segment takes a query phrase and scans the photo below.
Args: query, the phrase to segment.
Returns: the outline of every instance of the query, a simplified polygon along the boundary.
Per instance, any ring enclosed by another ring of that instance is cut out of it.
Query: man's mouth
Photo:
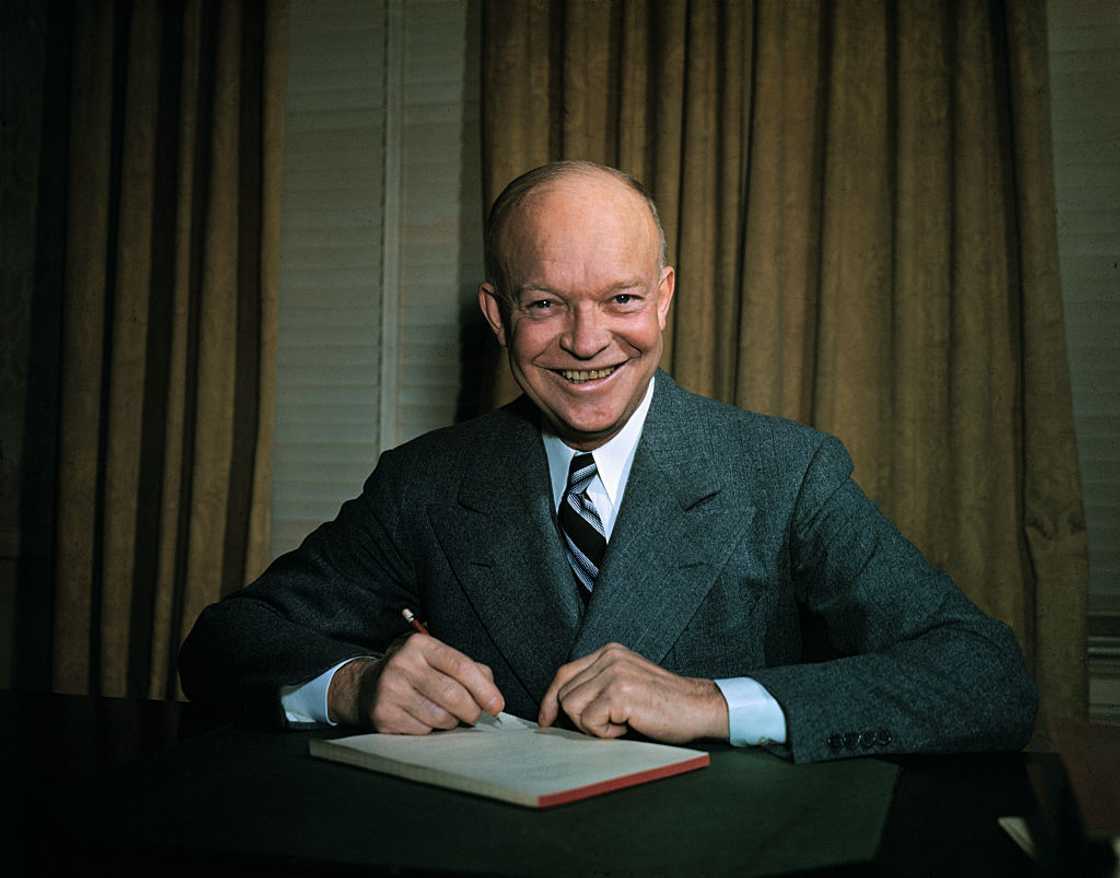
[[[574,370],[568,369],[556,370],[558,374],[570,383],[583,383],[589,381],[596,380],[608,377],[617,370],[620,366],[612,366],[606,368],[590,370]]]

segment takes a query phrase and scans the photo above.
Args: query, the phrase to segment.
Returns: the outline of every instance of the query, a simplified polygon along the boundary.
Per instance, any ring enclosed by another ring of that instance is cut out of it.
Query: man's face
[[[529,194],[506,226],[502,244],[512,302],[506,322],[502,320],[500,293],[487,283],[480,288],[480,305],[500,343],[508,349],[511,369],[519,385],[544,414],[557,434],[572,447],[591,451],[617,434],[641,401],[662,354],[662,334],[674,289],[674,270],[659,267],[659,238],[647,205],[639,195],[608,175],[580,175],[558,179]]]

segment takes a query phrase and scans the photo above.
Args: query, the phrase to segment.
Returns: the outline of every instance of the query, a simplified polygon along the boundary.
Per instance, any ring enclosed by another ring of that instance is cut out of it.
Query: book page
[[[609,784],[623,786],[643,780],[633,776],[651,774],[650,780],[674,772],[668,768],[680,765],[679,771],[702,767],[709,757],[702,751],[644,742],[599,739],[564,729],[540,728],[536,724],[504,713],[497,718],[486,717],[477,725],[421,736],[369,734],[312,743],[312,754],[410,778],[526,804],[539,804],[542,799],[575,790]]]
[[[477,730],[506,732],[530,730],[539,728],[538,724],[505,712],[502,712],[495,717],[483,712],[473,728]]]

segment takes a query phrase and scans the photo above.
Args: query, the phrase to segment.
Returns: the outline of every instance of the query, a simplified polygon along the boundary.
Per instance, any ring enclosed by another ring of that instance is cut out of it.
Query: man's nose
[[[609,344],[610,335],[605,325],[605,320],[595,307],[589,305],[573,309],[569,316],[568,323],[561,338],[561,346],[574,356],[581,359],[591,359]]]

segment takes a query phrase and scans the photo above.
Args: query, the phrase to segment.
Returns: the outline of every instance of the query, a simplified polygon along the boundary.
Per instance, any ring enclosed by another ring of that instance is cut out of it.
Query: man
[[[420,438],[384,454],[361,494],[250,587],[205,610],[183,647],[179,669],[191,698],[269,704],[289,721],[333,722],[420,735],[505,709],[548,725],[563,720],[592,736],[618,736],[631,731],[671,743],[710,738],[776,747],[801,762],[864,753],[1022,747],[1032,728],[1037,696],[1010,630],[980,612],[878,513],[850,479],[851,462],[838,441],[788,421],[752,414],[686,393],[656,368],[675,285],[655,207],[636,180],[591,163],[558,163],[534,170],[510,184],[492,208],[487,230],[487,279],[478,292],[480,305],[525,395],[500,411]],[[805,619],[824,626],[835,659],[804,664],[802,624]],[[431,634],[410,633],[400,614],[407,606],[426,618]]]

